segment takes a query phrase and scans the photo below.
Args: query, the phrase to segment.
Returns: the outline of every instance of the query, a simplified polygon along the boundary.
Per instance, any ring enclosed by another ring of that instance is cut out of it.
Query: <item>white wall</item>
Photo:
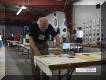
[[[2,29],[5,29],[5,26],[4,25],[0,25],[0,33],[2,33]]]
[[[99,30],[101,30],[101,24],[100,26],[101,22],[100,20],[101,18],[101,9],[96,9],[96,5],[74,5],[73,10],[73,26],[76,30],[76,27],[82,27],[82,29],[85,25],[85,29],[82,30],[86,31],[83,33],[86,35],[89,35],[87,36],[83,37],[86,38],[85,43],[96,43],[98,37],[101,37],[101,31],[99,31],[99,36],[93,36],[94,34],[97,35],[97,29],[98,31],[97,26],[99,23]],[[91,37],[91,41],[89,40]],[[88,27],[92,26],[91,27],[91,28]],[[88,28],[89,29],[86,28],[87,26]],[[91,33],[91,36],[88,36],[90,35]],[[96,30],[93,30],[94,29]]]
[[[92,5],[101,4],[101,6],[104,2],[105,1],[106,1],[106,0],[78,0],[78,1],[73,4],[76,5]]]
[[[65,19],[65,15],[64,12],[56,11],[56,13],[55,11],[58,23],[57,27],[61,28],[60,29],[60,35],[62,32],[63,28],[67,28],[64,24]],[[50,24],[55,28],[56,28],[54,25],[54,17],[55,19],[54,13],[52,13],[46,16],[48,19]]]
[[[96,6],[94,5],[75,5],[73,11],[73,24],[76,26],[82,26],[82,23],[86,21],[89,21],[91,19],[95,19],[99,17],[101,17],[101,9],[96,9]]]

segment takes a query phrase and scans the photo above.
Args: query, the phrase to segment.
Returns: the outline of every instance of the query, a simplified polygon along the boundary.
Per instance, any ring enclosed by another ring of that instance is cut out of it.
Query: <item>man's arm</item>
[[[63,42],[62,38],[60,34],[57,34],[55,37],[56,43],[56,47],[57,49],[61,49],[61,43]],[[59,54],[60,54],[60,53],[59,52]]]
[[[39,56],[40,54],[40,53],[37,47],[36,48],[36,44],[31,36],[29,36],[29,42],[31,46],[33,53],[34,56]]]
[[[56,43],[56,47],[59,48],[60,48],[62,42],[63,42],[62,38],[60,34],[57,34],[55,37]]]

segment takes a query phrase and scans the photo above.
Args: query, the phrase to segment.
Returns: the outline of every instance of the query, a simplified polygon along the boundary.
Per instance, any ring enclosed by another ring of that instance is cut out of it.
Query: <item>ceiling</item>
[[[0,23],[4,23],[2,24],[7,23],[13,23],[19,21],[17,22],[22,22],[23,24],[28,23],[30,23],[38,18],[38,17],[47,15],[48,14],[53,12],[54,11],[49,9],[43,8],[38,8],[28,7],[27,9],[23,10],[22,11],[19,15],[16,15],[16,14],[20,8],[19,6],[7,5],[0,5]]]
[[[81,1],[77,1],[77,2],[73,4],[76,5],[92,5],[101,4],[102,5],[106,0],[79,0]]]
[[[45,16],[55,11],[63,11],[63,10],[67,3],[67,5],[68,5],[74,1],[72,0],[0,0],[0,23],[3,24],[15,24],[17,25],[22,24],[24,25],[32,22],[33,21],[37,20],[40,16]],[[23,4],[25,7],[26,5],[27,9],[23,10],[22,11],[19,15],[16,15],[17,12]],[[75,1],[77,0],[73,0]]]

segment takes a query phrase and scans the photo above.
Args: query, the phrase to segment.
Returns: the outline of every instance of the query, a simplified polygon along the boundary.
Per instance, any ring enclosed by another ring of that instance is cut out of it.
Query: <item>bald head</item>
[[[48,19],[45,17],[41,17],[40,19],[39,17],[38,24],[39,22],[39,27],[42,32],[46,30],[48,27]]]

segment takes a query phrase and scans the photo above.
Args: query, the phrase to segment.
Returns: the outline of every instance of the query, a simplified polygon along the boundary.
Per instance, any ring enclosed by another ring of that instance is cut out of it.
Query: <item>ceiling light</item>
[[[27,7],[23,6],[22,5],[16,14],[17,15],[21,14],[20,13],[23,9],[27,9]]]

